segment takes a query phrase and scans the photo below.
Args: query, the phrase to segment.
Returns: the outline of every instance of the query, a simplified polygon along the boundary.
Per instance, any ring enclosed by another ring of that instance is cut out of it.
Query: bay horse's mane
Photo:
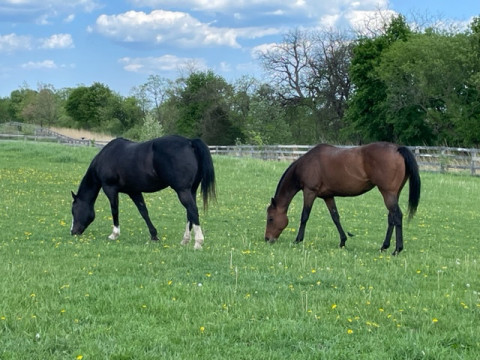
[[[298,160],[299,159],[297,159],[287,167],[287,168],[282,175],[277,185],[277,186],[274,197],[276,198],[279,192],[279,190],[286,176],[292,169],[296,164]]]

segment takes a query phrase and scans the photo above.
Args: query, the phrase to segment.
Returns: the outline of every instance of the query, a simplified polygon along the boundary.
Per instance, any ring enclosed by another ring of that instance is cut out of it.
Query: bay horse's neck
[[[300,187],[296,178],[295,175],[296,162],[293,162],[287,169],[282,176],[277,186],[276,192],[274,197],[277,207],[283,208],[286,212],[294,196],[300,191]]]
[[[77,195],[80,199],[89,203],[94,203],[100,191],[101,185],[96,176],[94,170],[91,165],[87,171],[80,184]]]

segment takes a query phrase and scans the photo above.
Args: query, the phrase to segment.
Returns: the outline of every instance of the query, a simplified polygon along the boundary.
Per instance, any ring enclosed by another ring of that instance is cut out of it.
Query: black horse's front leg
[[[111,240],[115,240],[119,237],[120,233],[119,218],[119,210],[118,212],[119,200],[118,193],[115,188],[108,187],[104,187],[103,190],[109,200],[111,208],[111,212],[113,221],[113,232],[107,237]]]
[[[142,217],[146,223],[148,227],[151,236],[151,240],[154,241],[158,241],[157,231],[155,227],[151,221],[149,215],[143,196],[141,193],[135,193],[133,194],[128,194],[132,200],[135,204]]]

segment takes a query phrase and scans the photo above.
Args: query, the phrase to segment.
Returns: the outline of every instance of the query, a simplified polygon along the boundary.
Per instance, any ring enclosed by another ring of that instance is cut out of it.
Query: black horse
[[[134,202],[148,227],[152,240],[158,240],[157,231],[150,219],[142,192],[154,192],[170,187],[175,190],[180,201],[187,211],[187,223],[182,244],[188,244],[192,227],[195,234],[195,249],[201,249],[204,239],[200,226],[198,210],[196,202],[197,190],[201,182],[201,191],[205,208],[207,207],[209,198],[215,198],[215,174],[212,159],[207,145],[201,139],[189,139],[179,136],[168,136],[141,143],[137,143],[121,138],[117,138],[106,145],[94,158],[80,184],[77,194],[72,192],[73,201],[72,208],[73,220],[71,230],[71,235],[81,235],[95,218],[94,204],[101,188],[110,201],[113,223],[113,231],[109,238],[115,240],[120,234],[119,219],[118,215],[119,193],[126,193]]]

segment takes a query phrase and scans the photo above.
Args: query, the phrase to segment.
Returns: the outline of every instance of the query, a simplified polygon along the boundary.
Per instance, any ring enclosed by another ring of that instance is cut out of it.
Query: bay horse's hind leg
[[[338,211],[336,207],[335,199],[332,197],[330,198],[325,198],[324,200],[330,213],[332,219],[337,228],[340,238],[340,242],[339,246],[341,247],[345,247],[345,243],[347,239],[346,233],[344,231],[341,225],[340,221],[340,217]]]
[[[142,217],[146,223],[148,227],[151,236],[151,240],[154,241],[158,241],[157,232],[157,231],[150,219],[147,207],[146,207],[144,199],[142,194],[140,193],[134,193],[132,194],[128,194],[132,200],[135,204]]]
[[[195,236],[195,242],[194,249],[201,249],[204,242],[204,236],[200,226],[199,219],[198,209],[196,204],[195,193],[188,190],[183,191],[177,191],[178,198],[187,211],[187,223],[184,235],[181,244],[184,245],[188,243],[190,239],[190,234],[193,226]]]
[[[383,194],[385,203],[389,211],[388,218],[388,225],[386,234],[385,239],[380,250],[383,251],[389,248],[394,227],[395,229],[396,247],[392,255],[398,255],[403,249],[403,230],[402,225],[403,215],[401,210],[398,204],[398,196]]]

